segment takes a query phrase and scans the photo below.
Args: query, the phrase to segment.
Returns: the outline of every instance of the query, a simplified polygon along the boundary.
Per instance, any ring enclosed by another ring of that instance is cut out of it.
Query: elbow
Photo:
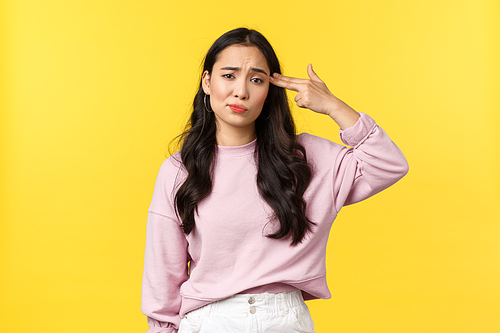
[[[403,156],[403,160],[401,166],[400,174],[401,174],[400,178],[403,178],[409,171],[409,165],[406,159]]]
[[[401,155],[401,159],[394,164],[394,167],[392,171],[393,172],[394,182],[396,182],[403,178],[409,171],[409,165],[405,157]]]
[[[409,169],[409,165],[405,157],[401,153],[397,158],[393,158],[390,162],[383,167],[385,170],[385,174],[380,178],[381,182],[380,186],[384,186],[387,187],[393,185],[401,179],[408,173]]]

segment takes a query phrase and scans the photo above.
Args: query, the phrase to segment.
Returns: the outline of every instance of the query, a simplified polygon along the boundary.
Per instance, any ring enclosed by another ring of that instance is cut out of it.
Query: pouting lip
[[[227,106],[243,110],[244,111],[248,110],[247,109],[245,106],[238,104],[230,104]]]

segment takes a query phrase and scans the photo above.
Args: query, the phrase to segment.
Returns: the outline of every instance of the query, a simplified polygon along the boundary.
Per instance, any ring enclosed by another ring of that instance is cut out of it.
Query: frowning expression
[[[262,111],[269,89],[269,77],[270,71],[265,57],[257,47],[252,46],[232,45],[221,51],[211,73],[203,72],[202,82],[203,88],[206,94],[210,95],[210,104],[216,116],[218,131],[231,131],[238,130],[247,132],[255,129],[255,121]]]

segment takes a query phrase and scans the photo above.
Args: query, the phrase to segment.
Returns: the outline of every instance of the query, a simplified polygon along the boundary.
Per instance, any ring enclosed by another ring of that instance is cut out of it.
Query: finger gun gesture
[[[317,113],[329,115],[332,118],[339,124],[342,129],[353,125],[359,117],[359,114],[342,101],[333,95],[325,84],[313,70],[312,64],[309,64],[307,70],[308,75],[310,79],[303,79],[286,76],[276,73],[270,78],[270,82],[275,85],[298,93],[294,99],[298,107],[309,109]]]

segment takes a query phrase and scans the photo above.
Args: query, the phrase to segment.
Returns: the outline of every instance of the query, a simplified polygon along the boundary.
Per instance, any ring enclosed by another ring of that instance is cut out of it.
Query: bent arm
[[[145,257],[142,287],[142,297],[141,310],[148,318],[149,329],[147,333],[176,333],[180,322],[179,312],[181,305],[180,287],[188,278],[188,270],[187,265],[189,258],[187,252],[187,241],[178,222],[170,217],[149,211],[148,216]]]
[[[335,170],[337,174],[334,178],[334,198],[337,211],[343,206],[359,202],[391,186],[408,173],[408,164],[402,152],[391,140],[382,128],[378,126],[372,118],[363,113],[359,113],[360,117],[354,125],[341,131],[340,135],[342,142],[353,148],[342,149],[335,162]]]

